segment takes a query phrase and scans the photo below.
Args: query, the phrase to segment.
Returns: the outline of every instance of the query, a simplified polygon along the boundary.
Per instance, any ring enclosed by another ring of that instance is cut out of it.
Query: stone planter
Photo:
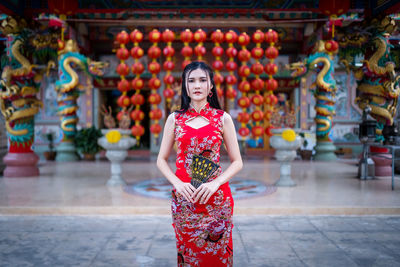
[[[111,176],[107,182],[107,186],[112,186],[127,185],[121,175],[122,169],[121,164],[126,158],[128,154],[127,150],[131,147],[136,144],[136,139],[130,137],[131,130],[115,129],[103,129],[102,132],[105,135],[109,132],[113,130],[117,130],[121,134],[121,138],[118,142],[110,143],[105,136],[104,136],[98,139],[98,144],[103,147],[106,151],[106,155],[107,159],[111,162]]]
[[[283,131],[289,128],[283,128],[281,129],[273,129],[272,132],[274,134],[270,139],[270,145],[276,149],[275,157],[280,164],[280,177],[276,184],[274,185],[279,186],[295,186],[296,184],[291,177],[291,162],[295,159],[296,155],[296,151],[301,145],[301,137],[297,135],[294,141],[290,142],[283,139],[282,134]]]

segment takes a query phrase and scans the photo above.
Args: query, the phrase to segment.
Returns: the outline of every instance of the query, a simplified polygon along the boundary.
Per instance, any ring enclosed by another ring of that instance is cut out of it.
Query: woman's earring
[[[210,93],[207,95],[211,98],[213,94],[213,93],[211,90]]]

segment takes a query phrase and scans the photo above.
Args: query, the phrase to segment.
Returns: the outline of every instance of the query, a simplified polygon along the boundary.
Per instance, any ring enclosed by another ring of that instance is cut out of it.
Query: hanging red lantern
[[[135,78],[131,81],[131,87],[135,90],[141,90],[144,86],[144,81],[140,78],[137,77]]]
[[[265,34],[265,41],[268,43],[276,43],[278,40],[278,33],[275,31],[271,29],[269,29]]]
[[[186,31],[181,32],[180,38],[182,42],[187,43],[189,43],[193,41],[193,33],[188,29],[184,30]]]
[[[261,30],[257,30],[254,34],[253,32],[252,39],[254,43],[262,43],[264,40],[264,34]]]
[[[237,120],[240,122],[245,124],[249,122],[250,118],[250,115],[246,112],[240,112],[238,115]]]
[[[245,137],[249,135],[250,134],[250,130],[246,127],[241,127],[239,130],[239,135],[242,135],[240,136]]]
[[[235,91],[232,87],[229,87],[226,92],[226,95],[228,99],[235,99],[237,95],[236,89]]]
[[[181,32],[180,38],[183,43],[184,43],[184,47],[182,48],[181,53],[184,57],[184,59],[182,63],[182,68],[184,69],[188,63],[189,64],[191,62],[190,59],[193,53],[193,49],[189,46],[189,43],[192,42],[193,38],[193,33],[188,29],[184,30],[186,31]]]
[[[139,30],[135,29],[135,30],[131,32],[130,37],[131,41],[134,43],[139,43],[143,41],[144,36]]]
[[[264,113],[264,118],[269,122],[271,119],[272,115],[272,111],[269,110]]]
[[[193,53],[193,49],[189,46],[186,46],[182,48],[181,53],[184,57],[191,57]]]
[[[157,46],[153,46],[151,47],[150,47],[148,51],[148,55],[150,58],[155,59],[159,57],[160,57],[161,53],[161,49]]]
[[[232,57],[232,58],[237,56],[238,53],[236,48],[232,47],[230,47],[226,50],[226,54],[228,57]]]
[[[163,69],[167,71],[172,71],[175,67],[175,65],[173,61],[165,61],[163,64]]]
[[[136,110],[136,109],[131,112],[130,116],[133,121],[142,121],[144,119],[145,115],[143,111],[139,110]]]
[[[254,95],[251,99],[251,101],[254,105],[258,106],[263,104],[264,103],[264,99],[262,95],[259,95],[258,94]]]
[[[263,65],[259,62],[254,63],[251,67],[251,70],[253,74],[258,75],[262,74],[264,70],[264,69]]]
[[[215,43],[222,43],[224,40],[224,35],[219,29],[215,31],[211,34],[211,40]],[[216,48],[215,46],[214,48]],[[221,56],[220,54],[219,56]]]
[[[143,136],[145,131],[143,126],[139,125],[134,125],[131,129],[131,131],[132,135],[138,137]]]
[[[154,134],[157,139],[159,134],[162,130],[162,127],[158,124],[152,124],[150,127],[150,131]]]
[[[275,127],[271,125],[269,126],[265,129],[265,134],[270,137],[274,135],[272,132],[273,129],[275,129]]]
[[[117,73],[121,76],[127,76],[129,73],[130,69],[128,65],[124,63],[120,63],[117,67]]]
[[[224,65],[222,61],[221,62],[221,57],[224,53],[224,49],[220,46],[220,43],[224,41],[224,34],[218,29],[211,34],[211,39],[214,43],[215,46],[213,47],[212,52],[215,58],[215,60],[212,64],[213,67],[215,71],[214,81],[215,83],[217,94],[220,98],[223,94],[223,90],[221,88],[221,83],[222,83],[224,79],[220,72],[223,69]]]
[[[136,106],[139,106],[144,104],[145,100],[143,95],[139,94],[136,94],[132,95],[131,99],[131,103]]]
[[[150,63],[149,62],[148,68],[149,72],[153,74],[158,74],[160,72],[161,68],[159,63],[155,61],[154,61]]]
[[[243,92],[246,93],[244,92],[249,92],[251,88],[250,83],[247,81],[245,80],[241,82],[240,83],[238,87],[239,91]]]
[[[157,93],[153,93],[149,96],[148,100],[150,104],[157,105],[161,103],[161,96]]]
[[[206,48],[203,46],[199,44],[199,45],[196,46],[194,50],[194,52],[198,57],[199,60],[201,60],[201,59],[206,53]]]
[[[149,80],[148,84],[151,89],[156,90],[161,86],[161,82],[157,77],[153,77]]]
[[[238,105],[242,108],[248,108],[250,105],[250,99],[246,96],[242,96],[242,97],[238,99]]]
[[[129,34],[125,31],[121,31],[121,32],[117,34],[117,39],[116,37],[117,42],[121,45],[125,45],[126,44],[130,41]]]
[[[117,86],[118,90],[122,92],[126,92],[130,90],[131,88],[131,86],[129,81],[125,79],[123,79],[119,81]]]
[[[258,78],[255,79],[251,81],[251,85],[254,90],[259,91],[263,89],[264,85],[264,81],[262,79]]]
[[[154,109],[150,111],[149,116],[151,120],[158,120],[162,118],[162,113],[161,109],[157,108],[158,109]]]
[[[251,70],[247,65],[243,65],[239,68],[238,73],[240,77],[248,77],[250,75],[251,71]]]
[[[168,74],[166,76],[165,75],[163,80],[165,84],[169,85],[173,84],[175,80],[173,76],[174,75]]]
[[[198,42],[198,45],[195,47],[194,52],[197,56],[199,61],[200,60],[201,61],[206,52],[206,48],[203,45],[203,43],[206,39],[206,34],[202,29],[198,29],[195,33],[193,37],[196,42]]]
[[[157,29],[153,29],[149,34],[149,38],[150,42],[155,43],[156,43],[160,42],[161,38],[161,34],[160,33]]]
[[[277,48],[273,46],[271,46],[267,48],[265,52],[266,57],[271,60],[277,58],[279,54],[279,52]]]
[[[251,57],[251,53],[246,49],[245,50],[241,49],[243,50],[239,51],[238,55],[238,59],[243,62],[249,61]]]
[[[256,110],[252,112],[251,116],[253,121],[257,121],[255,122],[263,120],[264,114],[261,110]]]
[[[137,46],[135,46],[131,48],[130,53],[133,58],[141,58],[144,54],[144,53],[143,49]]]
[[[126,47],[122,47],[117,50],[117,55],[118,59],[123,60],[127,60],[129,57],[129,53],[128,49],[124,48]]]
[[[220,74],[215,74],[214,78],[214,82],[217,84],[218,82],[219,84],[223,83],[224,79],[224,77]]]
[[[121,95],[118,99],[117,102],[118,106],[123,107],[127,107],[131,104],[130,101],[129,97],[125,95]]]
[[[327,52],[331,53],[335,53],[338,49],[339,47],[337,42],[333,40],[329,40],[325,42],[325,48]]]
[[[191,63],[191,60],[184,60],[181,65],[181,66],[183,70],[187,65]]]
[[[168,46],[164,48],[163,51],[163,55],[166,57],[173,57],[175,55],[175,51],[173,47],[169,46]]]
[[[237,83],[237,79],[235,75],[228,74],[230,75],[227,75],[225,79],[227,84],[232,85]]]
[[[265,97],[265,103],[268,105],[273,106],[277,104],[278,100],[278,98],[273,94],[269,94],[269,95]]]
[[[226,64],[226,69],[229,71],[233,71],[237,69],[237,65],[236,62],[232,61],[228,61]]]
[[[206,34],[202,29],[198,29],[195,33],[193,37],[196,42],[201,43],[205,41],[206,39]]]
[[[166,29],[162,34],[162,38],[165,43],[170,43],[174,41],[175,37],[175,33],[172,31],[168,29]]]
[[[143,73],[144,72],[144,68],[143,64],[139,62],[136,62],[131,66],[132,72],[133,73],[137,75],[139,75]]]
[[[164,97],[167,99],[171,99],[173,98],[175,94],[174,90],[173,90],[170,88],[166,88],[163,92]]]
[[[213,66],[214,70],[218,71],[222,70],[222,69],[224,65],[222,61],[220,60],[215,60],[212,64],[212,68]]]
[[[269,62],[269,63],[264,66],[264,68],[265,72],[269,75],[274,75],[276,74],[278,70],[278,66],[274,63]]]
[[[224,52],[224,49],[220,46],[216,46],[212,49],[212,53],[215,57],[219,57],[223,56]]]
[[[265,83],[265,88],[269,91],[273,91],[277,89],[278,87],[278,83],[275,79],[271,78],[272,79],[268,79]]]
[[[247,46],[250,42],[250,37],[245,33],[241,33],[243,34],[240,34],[237,41],[240,46]]]
[[[264,51],[261,47],[254,47],[251,52],[252,57],[255,59],[261,59],[263,57]]]
[[[259,126],[255,126],[252,128],[252,132],[253,136],[257,138],[263,135],[264,134],[264,130],[263,127]]]

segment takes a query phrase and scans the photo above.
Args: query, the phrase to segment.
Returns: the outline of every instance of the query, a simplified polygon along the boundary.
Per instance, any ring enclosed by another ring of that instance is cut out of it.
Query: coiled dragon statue
[[[303,62],[298,62],[290,64],[288,68],[293,71],[292,74],[293,77],[301,77],[306,75],[312,71],[316,71],[317,73],[316,81],[312,84],[312,88],[316,102],[315,108],[316,114],[315,121],[317,125],[316,132],[317,140],[324,141],[330,141],[329,137],[329,133],[332,127],[332,118],[335,113],[334,107],[335,105],[336,83],[333,76],[334,72],[333,55],[325,50],[325,41],[318,41],[312,54],[306,58]]]
[[[77,100],[82,92],[77,71],[73,68],[78,67],[86,73],[87,75],[96,77],[104,74],[103,70],[101,70],[107,66],[104,62],[95,62],[79,53],[79,49],[76,42],[71,39],[65,42],[59,41],[59,47],[58,74],[59,78],[54,85],[57,92],[58,111],[61,121],[61,128],[64,135],[63,140],[73,140],[76,134],[76,126],[79,120],[77,114],[78,107]]]
[[[400,76],[395,73],[395,66],[390,53],[391,44],[389,43],[388,38],[396,29],[395,21],[389,17],[385,17],[382,19],[374,19],[367,24],[359,26],[362,30],[357,33],[347,32],[340,35],[339,44],[344,47],[342,57],[342,61],[349,69],[353,70],[358,83],[357,90],[357,97],[355,101],[361,110],[368,106],[372,109],[371,116],[378,121],[376,141],[381,141],[384,139],[382,135],[382,130],[385,125],[389,126],[393,125],[400,90],[399,80]],[[362,67],[356,67],[351,65],[348,60],[359,54],[363,54],[364,58]],[[351,41],[356,39],[357,42]]]
[[[39,89],[38,85],[35,81],[35,77],[38,73],[35,70],[36,65],[33,65],[26,56],[27,50],[28,39],[32,36],[33,32],[25,26],[28,24],[22,19],[17,19],[9,16],[4,18],[0,26],[0,32],[7,36],[7,49],[6,54],[2,60],[2,69],[0,84],[1,89],[0,96],[0,110],[5,119],[5,127],[7,131],[10,142],[10,152],[32,152],[31,148],[34,138],[34,117],[42,106],[42,102],[35,97]]]

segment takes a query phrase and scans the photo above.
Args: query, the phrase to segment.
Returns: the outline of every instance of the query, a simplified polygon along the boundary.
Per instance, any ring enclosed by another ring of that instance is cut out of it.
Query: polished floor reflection
[[[106,161],[80,162],[67,163],[45,162],[40,163],[41,176],[33,178],[0,178],[0,214],[45,214],[49,215],[66,214],[145,214],[166,215],[170,213],[170,204],[168,199],[151,198],[127,193],[120,187],[109,187],[105,185],[110,173],[110,163]],[[400,214],[400,180],[396,179],[394,192],[391,188],[391,177],[385,177],[374,180],[362,181],[356,178],[357,166],[350,162],[328,162],[294,161],[292,167],[292,176],[297,186],[288,188],[280,187],[272,194],[261,195],[251,198],[235,200],[235,214],[250,215],[262,214],[275,215],[345,215],[382,214]],[[241,178],[260,181],[266,184],[274,184],[279,176],[279,164],[272,160],[245,160],[243,169],[237,176]],[[162,177],[155,164],[155,158],[129,160],[123,164],[123,176],[127,183],[132,184],[148,179],[153,179]],[[227,168],[228,161],[222,161],[222,167]]]

